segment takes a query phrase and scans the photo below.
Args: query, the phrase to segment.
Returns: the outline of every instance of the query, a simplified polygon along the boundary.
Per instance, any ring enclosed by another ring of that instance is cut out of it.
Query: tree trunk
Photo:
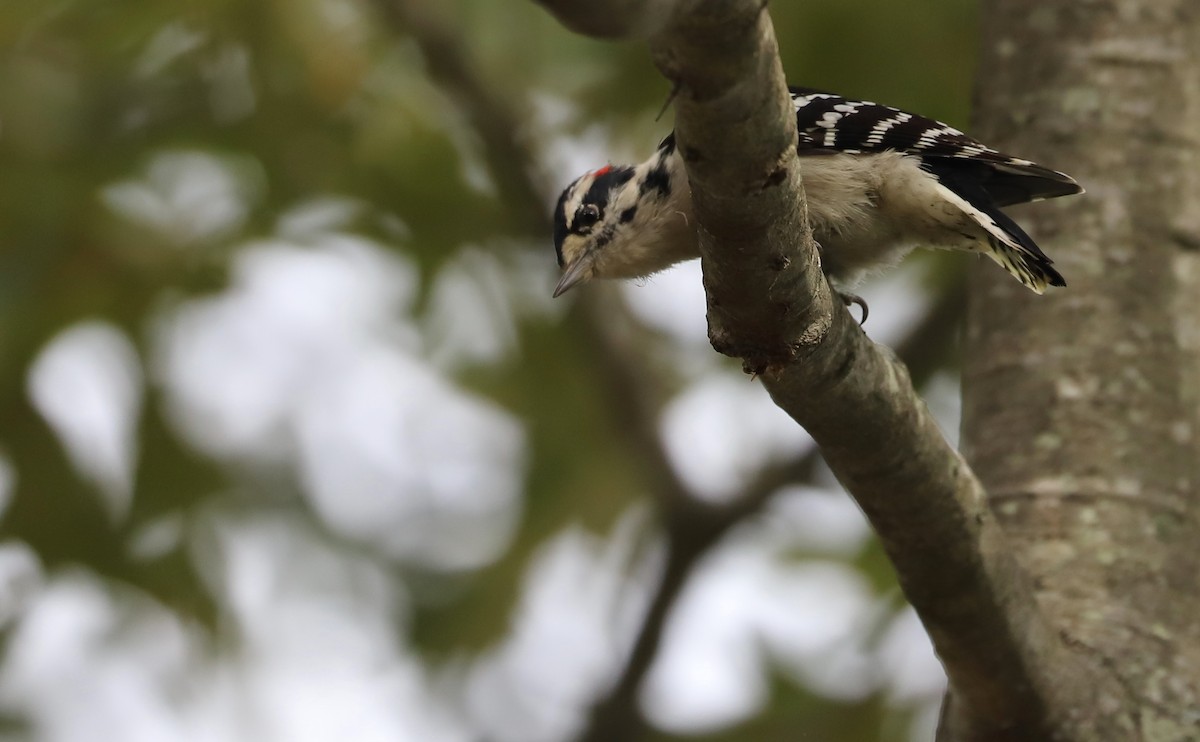
[[[1089,190],[1086,196],[1038,205],[1019,214],[1021,222],[1060,266],[1069,286],[1038,298],[990,267],[972,271],[963,374],[963,451],[984,486],[1018,560],[1031,577],[1039,606],[1054,630],[1081,659],[1117,682],[1087,708],[1059,709],[1052,716],[1070,719],[1065,736],[1079,741],[1200,740],[1200,299],[1200,4],[1192,0],[1143,1],[987,0],[974,132],[1000,149],[1070,172]],[[958,742],[995,738],[952,697],[939,739]]]

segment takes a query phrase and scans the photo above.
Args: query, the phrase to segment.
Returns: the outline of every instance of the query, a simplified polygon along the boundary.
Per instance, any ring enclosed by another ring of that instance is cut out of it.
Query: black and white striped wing
[[[798,149],[801,154],[818,154],[824,152],[868,153],[892,150],[919,156],[924,167],[934,173],[949,172],[968,174],[980,182],[998,206],[1002,206],[1080,193],[1084,190],[1068,175],[1041,166],[1029,160],[1013,157],[986,146],[955,128],[932,119],[868,101],[854,100],[808,88],[791,87],[791,93],[797,119]]]

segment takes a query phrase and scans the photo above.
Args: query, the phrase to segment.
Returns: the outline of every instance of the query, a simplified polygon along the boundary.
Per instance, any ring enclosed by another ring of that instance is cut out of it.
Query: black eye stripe
[[[604,219],[605,213],[604,206],[609,203],[616,191],[632,179],[635,171],[632,167],[610,167],[595,172],[593,181],[581,200],[581,205],[572,220],[571,231],[578,234],[586,234],[592,225]],[[587,217],[580,221],[584,207],[594,207],[597,211],[595,218]]]

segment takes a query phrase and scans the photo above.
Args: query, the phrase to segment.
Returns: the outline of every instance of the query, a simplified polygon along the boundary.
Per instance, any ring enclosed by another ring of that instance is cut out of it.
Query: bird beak
[[[553,297],[556,298],[578,284],[589,279],[594,260],[594,253],[589,250],[580,255],[577,259],[566,267],[553,293]]]

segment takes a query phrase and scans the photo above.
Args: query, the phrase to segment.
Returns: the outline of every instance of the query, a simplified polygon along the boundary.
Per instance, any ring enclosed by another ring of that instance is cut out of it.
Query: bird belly
[[[865,274],[894,265],[910,250],[913,244],[879,206],[885,183],[903,157],[898,152],[869,155],[839,153],[807,156],[801,159],[801,170],[808,206],[809,218],[821,257],[823,270],[838,288],[852,288]]]
[[[802,160],[802,171],[814,236],[820,247],[823,269],[837,288],[851,288],[865,276],[893,266],[916,246],[968,250],[987,249],[987,235],[983,228],[959,207],[947,200],[937,178],[921,168],[917,158],[897,152],[884,152],[873,155],[839,154],[807,157]]]
[[[814,238],[817,242],[823,271],[838,289],[851,289],[867,276],[895,265],[912,249],[915,243],[905,240],[885,223],[877,222],[868,228],[849,231],[826,232],[814,227]]]

